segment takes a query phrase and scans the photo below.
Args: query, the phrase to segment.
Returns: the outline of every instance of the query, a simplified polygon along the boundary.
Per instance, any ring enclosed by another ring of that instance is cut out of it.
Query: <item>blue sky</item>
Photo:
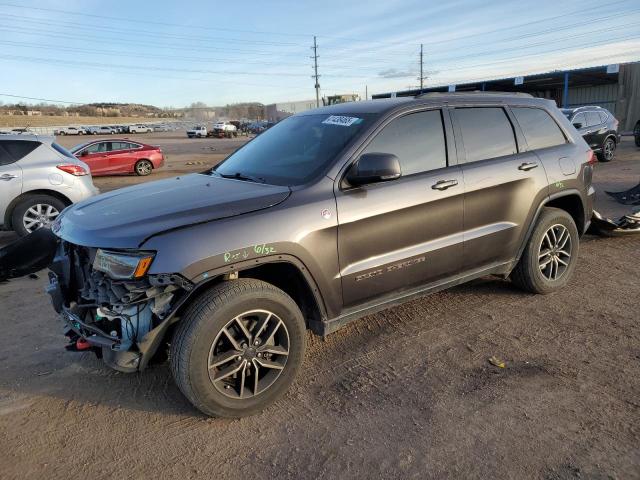
[[[165,0],[144,1],[0,0],[0,93],[77,102],[108,101],[146,103],[164,107],[179,107],[198,101],[216,105],[246,101],[270,102],[314,99],[311,51],[314,34],[318,36],[319,71],[322,95],[353,92],[364,96],[366,85],[370,94],[418,86],[420,43],[424,43],[424,61],[427,86],[518,75],[566,68],[640,60],[640,4],[639,0],[525,1],[452,0],[447,2],[369,0],[365,2],[324,0],[223,1],[178,2]],[[7,103],[17,99],[0,95],[0,101]]]

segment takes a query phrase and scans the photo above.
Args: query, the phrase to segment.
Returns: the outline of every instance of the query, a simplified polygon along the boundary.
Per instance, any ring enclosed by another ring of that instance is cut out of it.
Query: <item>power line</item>
[[[225,31],[243,33],[289,36],[308,37],[308,34],[284,32],[248,30],[224,28],[220,27],[209,27],[197,25],[181,24],[148,20],[144,18],[144,23],[152,25],[156,25],[168,27],[179,27],[191,29],[198,29],[214,31]],[[0,6],[10,7],[15,8],[65,14],[86,17],[97,18],[103,20],[105,19],[133,23],[140,25],[140,19],[136,19],[121,17],[82,13],[66,10],[54,9],[41,7],[27,6],[2,2]]]

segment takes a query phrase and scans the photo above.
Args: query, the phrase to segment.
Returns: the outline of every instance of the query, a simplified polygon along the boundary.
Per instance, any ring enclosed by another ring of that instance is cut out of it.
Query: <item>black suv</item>
[[[54,224],[56,251],[50,274],[49,292],[70,340],[69,349],[95,351],[110,366],[124,372],[143,370],[156,352],[166,352],[178,387],[197,408],[209,415],[231,417],[245,416],[266,407],[287,390],[301,366],[307,329],[324,337],[354,319],[420,296],[490,274],[502,276],[527,291],[544,294],[566,286],[576,267],[580,236],[590,224],[594,191],[591,184],[594,153],[551,101],[522,95],[472,94],[429,94],[418,97],[346,103],[304,112],[285,119],[242,147],[210,171],[147,183],[106,193],[65,210]]]
[[[588,144],[597,155],[599,160],[603,162],[611,161],[614,157],[616,148],[620,141],[620,136],[618,132],[619,121],[606,109],[598,106],[585,106],[572,109],[562,109],[563,113],[580,133]]]

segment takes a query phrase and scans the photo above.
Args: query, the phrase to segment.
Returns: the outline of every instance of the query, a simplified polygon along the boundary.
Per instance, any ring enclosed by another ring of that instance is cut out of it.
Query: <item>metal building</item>
[[[316,101],[315,99],[309,100],[289,102],[285,102],[266,105],[264,108],[266,119],[271,122],[277,122],[293,114],[316,108]]]
[[[388,98],[392,96],[414,96],[421,93],[455,91],[504,91],[525,92],[536,96],[555,100],[559,107],[573,107],[589,105],[599,105],[611,111],[620,122],[620,131],[629,133],[640,119],[640,62],[628,63],[550,72],[519,77],[514,77],[452,85],[448,85],[372,95],[372,98]]]

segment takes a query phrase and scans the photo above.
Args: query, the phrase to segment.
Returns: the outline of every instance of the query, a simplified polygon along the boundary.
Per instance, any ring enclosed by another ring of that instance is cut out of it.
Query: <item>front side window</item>
[[[535,108],[513,107],[512,111],[523,132],[525,138],[530,149],[535,150],[565,144],[566,140],[562,132],[556,123],[548,113],[541,109]]]
[[[308,182],[330,166],[338,155],[356,136],[364,128],[372,122],[375,116],[371,114],[345,114],[337,115],[317,114],[294,116],[289,117],[255,138],[230,156],[213,170],[214,174],[280,185],[301,185]]]
[[[89,154],[105,152],[107,151],[107,143],[109,142],[101,142],[90,145],[86,150]]]
[[[587,126],[585,114],[583,113],[579,113],[573,118],[572,123],[577,128],[582,128]],[[576,126],[576,125],[580,125],[581,126]]]
[[[466,163],[516,154],[517,148],[513,128],[504,110],[499,107],[476,107],[474,108],[455,108],[455,115],[462,134],[466,157]]]
[[[372,140],[363,153],[388,153],[397,156],[400,162],[402,175],[409,175],[446,167],[447,163],[446,145],[441,110],[432,110],[405,115],[392,121]]]

